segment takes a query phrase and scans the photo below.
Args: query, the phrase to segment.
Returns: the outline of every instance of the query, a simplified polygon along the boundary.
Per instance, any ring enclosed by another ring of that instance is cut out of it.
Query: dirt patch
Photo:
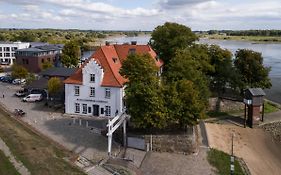
[[[223,151],[227,153],[231,153],[231,137],[233,132],[235,136],[234,139],[234,155],[243,158],[247,165],[250,171],[254,175],[277,174],[280,174],[281,170],[281,151],[280,147],[272,138],[270,134],[266,132],[262,129],[258,129],[244,128],[236,126],[224,124],[215,124],[207,123],[206,126],[210,147]]]

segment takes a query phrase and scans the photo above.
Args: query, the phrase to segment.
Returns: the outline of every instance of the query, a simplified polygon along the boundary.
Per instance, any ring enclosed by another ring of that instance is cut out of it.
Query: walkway
[[[26,167],[18,160],[14,157],[9,148],[1,138],[0,139],[0,151],[1,149],[4,153],[6,157],[8,157],[10,161],[14,166],[18,172],[22,175],[30,175],[30,173]]]

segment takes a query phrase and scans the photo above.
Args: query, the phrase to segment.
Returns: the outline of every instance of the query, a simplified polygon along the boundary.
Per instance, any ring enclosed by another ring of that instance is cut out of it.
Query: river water
[[[229,50],[234,54],[239,49],[245,49],[243,48],[254,50],[254,51],[261,52],[264,59],[264,65],[270,67],[271,67],[271,71],[269,75],[271,79],[272,84],[272,88],[270,89],[265,90],[266,94],[266,98],[267,98],[278,103],[281,103],[281,44],[277,43],[261,43],[257,44],[249,41],[244,41],[222,40],[218,40],[200,39],[199,43],[211,44],[215,44],[221,46],[221,47]],[[126,36],[112,38],[109,40],[113,43],[124,43],[133,41],[137,41],[138,44],[147,44],[151,36],[147,35],[143,35],[145,36],[131,37],[124,37]]]

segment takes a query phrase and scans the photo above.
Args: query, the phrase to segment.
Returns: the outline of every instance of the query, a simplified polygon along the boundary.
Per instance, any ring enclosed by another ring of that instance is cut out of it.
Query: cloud
[[[167,9],[184,8],[188,6],[192,6],[198,4],[210,1],[211,0],[163,0],[159,2],[159,4],[162,8]]]

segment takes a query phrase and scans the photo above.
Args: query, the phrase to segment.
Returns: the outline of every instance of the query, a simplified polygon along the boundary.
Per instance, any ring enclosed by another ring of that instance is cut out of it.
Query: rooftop
[[[75,73],[77,70],[77,68],[71,68],[57,67],[54,67],[47,69],[39,73],[39,74],[43,76],[62,77],[68,77]]]

